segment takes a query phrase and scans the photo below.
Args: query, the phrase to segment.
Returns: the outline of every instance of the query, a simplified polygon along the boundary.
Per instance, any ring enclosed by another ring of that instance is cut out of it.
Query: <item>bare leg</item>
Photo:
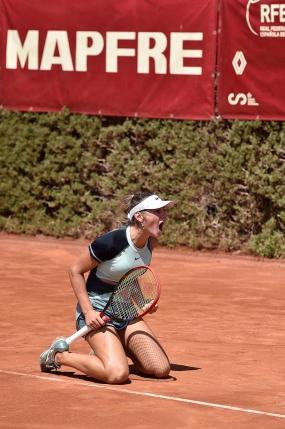
[[[118,384],[128,380],[129,372],[127,358],[120,339],[116,331],[113,327],[105,326],[88,334],[87,340],[90,346],[95,351],[96,356],[87,355],[65,352],[56,354],[56,359],[59,365],[63,365],[71,367],[84,373],[91,377],[105,382],[111,384]]]
[[[132,321],[124,330],[118,332],[127,355],[133,362],[138,369],[144,373],[153,375],[159,378],[164,378],[170,373],[170,364],[167,355],[151,330],[144,320],[141,319]]]

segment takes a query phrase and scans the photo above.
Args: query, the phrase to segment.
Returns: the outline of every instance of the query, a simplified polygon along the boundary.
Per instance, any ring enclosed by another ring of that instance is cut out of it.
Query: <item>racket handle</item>
[[[65,340],[68,345],[69,345],[78,339],[85,335],[93,329],[89,328],[87,325],[85,326],[69,337]],[[103,317],[104,313],[103,310],[100,314],[100,317]],[[108,319],[106,320],[110,320],[112,319]]]
[[[91,331],[91,328],[87,327],[89,326],[85,326],[72,335],[65,340],[68,345],[69,345],[78,339],[85,335],[90,331]]]

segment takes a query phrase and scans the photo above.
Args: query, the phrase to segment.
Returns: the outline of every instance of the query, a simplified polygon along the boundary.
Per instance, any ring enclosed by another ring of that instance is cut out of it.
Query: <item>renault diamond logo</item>
[[[234,58],[232,62],[234,69],[237,75],[242,75],[247,63],[245,58],[243,52],[239,51],[237,51]]]

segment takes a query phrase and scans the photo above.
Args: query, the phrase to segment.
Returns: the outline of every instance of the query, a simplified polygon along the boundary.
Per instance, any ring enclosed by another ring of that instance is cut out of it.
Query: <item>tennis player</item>
[[[89,355],[74,353],[69,352],[67,343],[60,339],[55,341],[50,348],[42,353],[39,360],[41,371],[48,372],[54,369],[59,369],[63,365],[73,368],[84,373],[93,378],[112,384],[117,384],[126,381],[129,375],[127,355],[141,372],[160,378],[164,378],[169,374],[170,368],[169,360],[165,352],[146,322],[142,318],[127,322],[114,321],[104,322],[100,315],[117,283],[125,273],[136,266],[145,265],[150,265],[153,250],[156,246],[167,217],[165,209],[173,208],[174,201],[164,201],[156,195],[146,192],[141,192],[123,199],[123,215],[118,228],[98,237],[75,261],[70,267],[69,274],[72,287],[78,301],[76,312],[76,322],[77,330],[86,325],[93,329],[85,337],[92,350]],[[157,309],[157,304],[150,312],[154,313]],[[85,282],[85,274],[89,272],[88,278]]]

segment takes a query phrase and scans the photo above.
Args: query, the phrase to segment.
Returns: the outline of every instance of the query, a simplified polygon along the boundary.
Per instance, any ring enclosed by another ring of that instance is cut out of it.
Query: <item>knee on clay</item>
[[[106,382],[109,384],[120,384],[124,382],[128,379],[129,375],[129,370],[127,366],[113,365],[111,366],[106,368]]]
[[[153,368],[153,375],[157,378],[165,378],[169,375],[170,371],[170,364],[164,365],[165,366],[160,366]]]

